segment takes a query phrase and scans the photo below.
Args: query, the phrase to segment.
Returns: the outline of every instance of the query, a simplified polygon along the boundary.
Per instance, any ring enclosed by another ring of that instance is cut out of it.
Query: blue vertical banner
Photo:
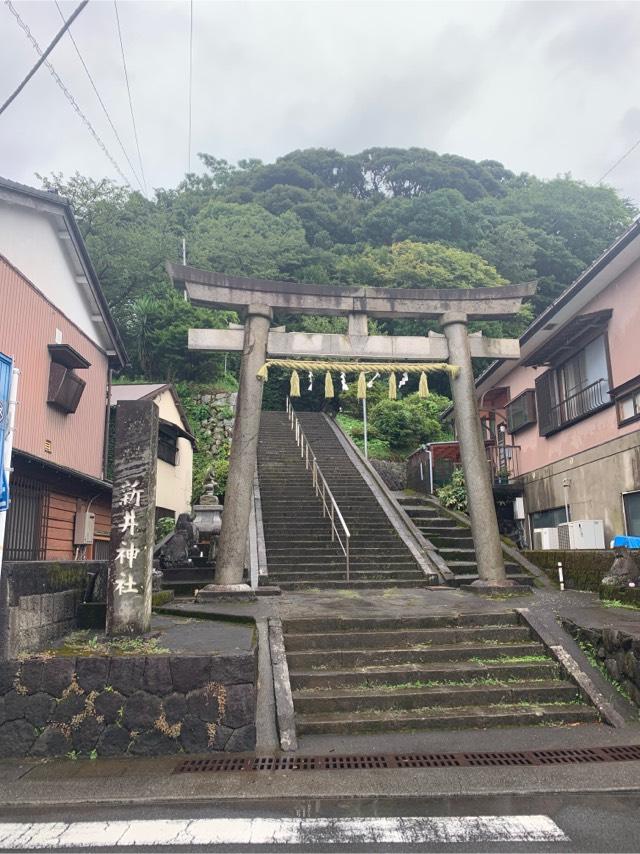
[[[9,472],[4,466],[5,452],[5,444],[8,438],[10,393],[13,369],[13,360],[0,352],[0,512],[8,510],[9,500]]]

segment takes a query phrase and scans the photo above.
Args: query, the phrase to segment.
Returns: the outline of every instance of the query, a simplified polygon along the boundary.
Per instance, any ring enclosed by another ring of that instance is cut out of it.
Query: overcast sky
[[[511,169],[549,178],[569,171],[576,178],[595,183],[640,137],[640,3],[592,2],[349,2],[194,1],[192,168],[200,168],[195,153],[203,151],[233,162],[250,156],[269,161],[296,148],[323,146],[352,154],[370,146],[418,146],[479,159],[498,159]],[[187,169],[189,1],[119,0],[118,6],[143,163],[149,187],[175,186]],[[44,66],[0,118],[0,175],[36,185],[35,173],[59,171],[117,178],[117,173],[61,92]],[[112,0],[92,0],[72,26],[72,32],[134,166],[138,167]],[[124,172],[132,173],[92,90],[71,41],[66,35],[51,55],[52,64]],[[5,3],[0,6],[0,102],[9,95],[38,57]],[[43,48],[63,23],[53,0],[13,0],[13,5]],[[640,145],[606,180],[640,204]],[[76,0],[58,0],[65,17],[76,7]]]

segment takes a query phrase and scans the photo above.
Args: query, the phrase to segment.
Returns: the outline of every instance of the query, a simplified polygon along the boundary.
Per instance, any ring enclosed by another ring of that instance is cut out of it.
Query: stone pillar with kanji
[[[157,405],[149,400],[119,402],[116,412],[116,431],[113,473],[112,522],[107,592],[106,634],[113,636],[132,636],[146,633],[150,630],[152,587],[152,567],[155,530],[156,470],[159,414]]]

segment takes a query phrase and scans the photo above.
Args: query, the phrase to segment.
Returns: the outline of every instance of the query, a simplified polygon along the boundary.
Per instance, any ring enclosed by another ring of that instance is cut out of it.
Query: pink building
[[[69,204],[57,194],[38,190],[0,178],[0,351],[11,357],[20,371],[9,505],[5,543],[5,557],[10,560],[68,559],[76,556],[106,558],[110,531],[111,487],[105,472],[111,373],[125,364],[126,355]],[[94,513],[93,535],[79,536],[76,527],[79,515]]]
[[[636,222],[534,321],[521,337],[520,361],[495,361],[477,381],[479,407],[488,438],[493,438],[510,476],[508,481],[523,488],[527,539],[531,545],[535,528],[554,527],[565,521],[602,519],[607,543],[616,534],[640,535],[640,220]]]

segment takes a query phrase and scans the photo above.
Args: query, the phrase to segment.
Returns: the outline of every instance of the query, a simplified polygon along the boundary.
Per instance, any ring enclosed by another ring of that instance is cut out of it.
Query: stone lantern
[[[194,524],[198,527],[202,540],[210,542],[209,557],[211,561],[215,556],[215,543],[220,532],[222,523],[222,513],[223,507],[220,503],[215,491],[216,484],[213,476],[211,476],[200,499],[200,503],[193,506]]]

